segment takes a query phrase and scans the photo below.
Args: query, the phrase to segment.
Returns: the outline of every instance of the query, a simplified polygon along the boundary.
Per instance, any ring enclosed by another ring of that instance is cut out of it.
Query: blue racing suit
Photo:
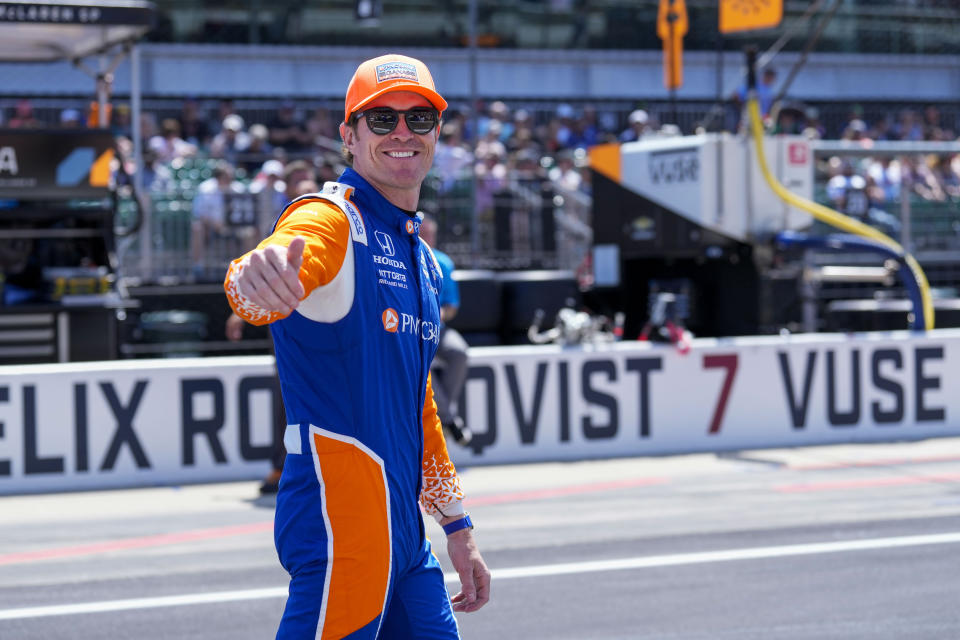
[[[443,440],[428,373],[439,340],[440,326],[438,299],[443,277],[430,248],[418,237],[420,220],[390,203],[357,173],[348,168],[337,183],[327,183],[321,193],[304,196],[286,206],[272,234],[260,244],[287,244],[298,235],[308,240],[299,274],[307,295],[287,318],[258,307],[240,293],[235,281],[249,257],[233,261],[224,284],[234,310],[250,322],[271,324],[288,424],[284,440],[288,454],[280,483],[275,516],[275,540],[280,560],[291,576],[289,594],[277,638],[459,638],[456,623],[438,563],[425,536],[419,503],[435,518],[463,513],[461,486]]]

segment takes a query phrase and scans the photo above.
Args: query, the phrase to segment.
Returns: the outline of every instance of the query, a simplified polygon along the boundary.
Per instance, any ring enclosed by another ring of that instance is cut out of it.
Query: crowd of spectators
[[[661,125],[657,114],[638,108],[626,114],[600,110],[592,104],[576,107],[562,102],[547,110],[511,109],[500,100],[478,104],[476,110],[455,105],[445,113],[434,171],[445,186],[474,172],[480,179],[501,181],[534,159],[543,176],[588,191],[590,182],[582,174],[586,147],[605,142],[630,142],[646,136],[678,135],[683,132],[671,124]],[[308,114],[290,100],[280,101],[273,115],[252,123],[237,111],[233,100],[223,99],[210,106],[195,98],[185,98],[178,115],[159,118],[152,112],[142,112],[140,125],[147,173],[155,180],[146,186],[159,191],[171,187],[162,168],[184,158],[203,157],[227,161],[239,174],[244,184],[263,173],[265,163],[273,159],[283,164],[298,158],[314,162],[325,180],[340,169],[338,124],[341,115],[321,107]],[[834,136],[868,147],[876,141],[953,141],[958,137],[951,124],[944,122],[938,107],[906,108],[869,120],[860,105],[854,105]],[[772,133],[800,134],[812,138],[829,137],[816,108],[786,101],[774,109],[770,90],[761,94],[763,114]],[[62,109],[54,121],[40,121],[29,99],[20,99],[7,115],[0,112],[0,126],[15,128],[81,128],[95,125],[93,116],[73,107]],[[953,159],[932,158],[923,163],[927,168],[915,167],[920,179],[913,181],[924,197],[943,199],[952,195],[957,166]],[[131,141],[130,107],[122,102],[112,109],[110,127],[121,141]],[[743,94],[732,95],[731,106],[739,113]],[[765,74],[761,86],[774,82],[775,73]],[[737,117],[726,128],[737,129],[743,125]],[[865,172],[875,176],[878,167]]]
[[[913,200],[935,204],[949,204],[952,208],[960,204],[960,154],[944,154],[926,153],[891,156],[878,153],[871,155],[827,158],[818,168],[826,183],[826,198],[833,207],[870,224],[895,237],[900,235],[899,204],[904,193],[909,192]],[[878,148],[878,144],[889,141],[924,142],[950,142],[958,139],[954,130],[944,122],[937,106],[927,106],[921,113],[909,108],[868,121],[860,105],[853,105],[841,130],[840,139],[850,145],[867,150]],[[802,114],[796,111],[791,123],[795,130],[813,137],[821,137]]]
[[[144,189],[152,194],[179,194],[192,201],[193,224],[192,255],[198,265],[210,239],[230,235],[246,246],[269,227],[282,205],[297,193],[298,184],[319,185],[336,177],[343,168],[338,130],[341,113],[319,107],[307,113],[290,100],[280,101],[272,115],[239,113],[233,100],[223,99],[211,104],[187,97],[176,115],[142,112],[140,123],[144,164],[141,178]],[[599,143],[634,141],[645,137],[682,135],[679,126],[658,122],[665,115],[638,108],[626,113],[561,103],[536,109],[512,108],[498,100],[469,107],[454,104],[444,115],[435,160],[433,183],[439,195],[471,185],[470,204],[479,215],[492,212],[495,196],[513,185],[550,183],[557,191],[590,195],[586,148]],[[831,159],[819,167],[827,187],[826,195],[834,206],[883,226],[883,215],[901,195],[901,186],[907,184],[916,197],[934,201],[960,200],[960,156],[919,155],[896,159],[880,157]],[[908,108],[871,119],[855,104],[840,128],[839,138],[867,148],[881,140],[956,141],[956,132],[933,104],[919,111]],[[815,107],[789,102],[773,105],[771,88],[763,94],[765,123],[771,132],[824,138],[828,135]],[[71,107],[61,110],[56,122],[40,122],[27,98],[17,102],[2,126],[75,128],[95,125],[93,116]],[[120,102],[109,115],[127,173],[134,171],[130,106]],[[175,169],[194,158],[213,164],[213,176],[185,185]],[[743,96],[735,93],[729,105],[739,112]],[[301,172],[292,185],[288,174],[291,164]],[[762,81],[772,86],[776,74],[765,74]],[[742,127],[742,120],[727,121],[728,128]]]
[[[541,109],[536,115],[524,107],[512,110],[502,101],[479,103],[475,112],[465,106],[454,106],[445,113],[434,172],[447,186],[474,173],[481,178],[501,181],[517,167],[529,167],[532,159],[542,176],[585,188],[589,181],[573,176],[585,167],[585,148],[603,142],[630,141],[649,135],[657,135],[659,126],[656,117],[638,108],[623,119],[611,111],[600,114],[592,104],[577,108],[562,102],[545,115]],[[178,160],[196,157],[216,159],[228,162],[245,184],[263,173],[268,160],[271,167],[299,158],[312,162],[325,180],[341,169],[338,127],[341,115],[320,107],[305,115],[291,100],[281,101],[272,117],[253,122],[237,111],[233,100],[221,99],[212,108],[193,98],[185,98],[179,114],[160,117],[149,111],[141,113],[140,128],[145,159],[146,189],[159,192],[171,188],[168,172],[162,168],[176,165]],[[57,121],[43,122],[35,116],[30,100],[21,99],[5,123],[0,113],[0,125],[15,128],[35,127],[58,128],[94,126],[77,108],[63,108]],[[120,153],[132,157],[132,125],[129,105],[120,103],[111,112],[110,127],[121,142]]]

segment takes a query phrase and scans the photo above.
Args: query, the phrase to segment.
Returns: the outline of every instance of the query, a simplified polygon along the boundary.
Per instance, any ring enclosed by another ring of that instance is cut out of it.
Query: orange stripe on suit
[[[386,483],[382,462],[354,439],[311,427],[313,455],[324,496],[329,538],[332,542],[332,560],[328,566],[328,597],[321,624],[323,640],[341,638],[363,627],[380,615],[385,604],[391,567],[390,517]]]

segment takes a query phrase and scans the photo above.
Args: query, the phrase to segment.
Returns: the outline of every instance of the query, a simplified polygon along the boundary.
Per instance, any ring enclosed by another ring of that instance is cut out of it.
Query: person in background
[[[113,105],[111,99],[113,91],[113,82],[114,78],[112,73],[99,74],[96,80],[98,97],[101,92],[107,97],[102,105],[103,109],[103,113],[101,115],[101,104],[98,98],[89,103],[87,111],[87,121],[86,126],[91,129],[104,128],[109,128],[112,121],[113,113]]]
[[[266,126],[259,123],[255,123],[249,127],[249,142],[247,147],[242,154],[242,165],[249,175],[254,175],[260,168],[265,159],[274,157],[274,148],[269,142],[269,132]]]
[[[154,151],[160,162],[169,163],[178,158],[193,157],[197,152],[197,147],[181,138],[179,121],[173,118],[166,118],[161,123],[161,133],[151,138],[148,143],[148,148]]]
[[[316,179],[316,173],[312,166],[303,160],[294,160],[286,165],[284,170],[285,198],[288,203],[294,200],[305,193],[310,193],[318,190],[315,188],[307,192],[298,190],[303,186],[308,186],[315,183]],[[309,184],[304,185],[304,181],[309,181]]]
[[[869,134],[869,130],[865,122],[861,120],[851,120],[841,135],[841,139],[857,143],[859,146],[868,147],[872,147],[872,140]]]
[[[213,137],[210,147],[210,156],[216,158],[223,158],[235,166],[240,157],[250,147],[250,135],[244,130],[245,123],[242,117],[236,114],[230,114],[223,120],[221,131]]]
[[[212,122],[209,123],[209,135],[214,136],[222,131],[223,121],[230,115],[238,115],[235,106],[233,98],[221,98],[218,103],[216,113]]]
[[[884,192],[868,174],[866,178],[858,173],[854,163],[847,159],[841,159],[838,163],[834,157],[830,164],[840,170],[827,182],[827,195],[833,207],[849,216],[871,225],[891,236],[899,236],[901,224],[898,218],[882,209]]]
[[[582,175],[575,162],[574,152],[570,150],[564,150],[557,154],[557,164],[548,171],[548,177],[553,184],[562,191],[573,192],[580,189],[583,181]]]
[[[149,148],[149,143],[150,139],[159,134],[159,126],[157,122],[156,116],[153,112],[145,111],[140,112],[140,132],[143,148]]]
[[[562,103],[557,106],[555,114],[556,116],[553,138],[550,143],[550,148],[556,151],[576,147],[577,140],[575,128],[576,112],[570,104]]]
[[[148,192],[158,194],[169,194],[174,193],[176,186],[176,181],[172,172],[169,166],[158,159],[156,153],[153,149],[147,148],[143,150],[143,168],[141,176],[142,185]]]
[[[249,191],[253,195],[256,209],[259,230],[261,237],[269,235],[276,219],[285,204],[292,199],[286,195],[286,185],[284,181],[285,168],[282,161],[275,159],[269,159],[262,165],[249,186]]]
[[[474,200],[477,216],[484,220],[492,219],[495,209],[496,195],[504,190],[508,185],[509,177],[505,163],[506,153],[504,146],[496,140],[488,144],[477,146],[476,161],[474,166],[475,180],[475,193]]]
[[[650,123],[650,119],[648,113],[642,109],[636,109],[629,114],[628,119],[628,126],[619,136],[619,142],[632,142],[640,139],[650,134],[651,130]]]
[[[305,179],[296,184],[296,191],[301,194],[312,194],[320,191],[320,187],[314,179]]]
[[[453,276],[454,262],[447,254],[437,248],[437,223],[432,217],[424,216],[419,235],[432,249],[443,277],[443,283],[439,297],[441,325],[438,349],[431,369],[435,402],[437,406],[437,414],[446,433],[461,445],[467,445],[472,438],[472,433],[458,412],[458,402],[466,380],[468,364],[468,345],[458,331],[449,326],[449,322],[457,315],[460,303],[459,287]]]
[[[916,113],[913,109],[905,108],[900,111],[898,120],[893,126],[893,132],[897,139],[908,141],[919,141],[924,139],[924,125],[918,118]]]
[[[498,123],[496,130],[496,138],[505,143],[513,135],[514,129],[514,125],[512,121],[510,110],[504,102],[498,100],[491,103],[487,109],[488,116],[479,120],[479,125],[478,130],[481,137],[487,136],[488,131],[490,127],[494,122]]]
[[[199,184],[193,203],[191,233],[191,248],[194,277],[203,281],[213,270],[222,269],[221,260],[241,247],[253,246],[258,235],[253,202],[242,183],[234,179],[234,167],[225,161],[220,161],[213,170],[213,176]]]
[[[441,274],[431,250],[418,236],[422,218],[416,213],[422,183],[432,165],[441,114],[448,105],[435,89],[430,72],[420,60],[390,54],[361,63],[347,88],[341,133],[346,170],[320,193],[297,198],[285,208],[269,238],[231,264],[223,285],[233,310],[250,323],[271,325],[288,422],[284,440],[287,452],[275,510],[275,538],[278,554],[292,581],[277,638],[460,638],[453,611],[475,612],[489,600],[490,574],[472,537],[472,521],[463,509],[460,481],[446,449],[428,371],[439,341]],[[442,571],[424,531],[421,508],[438,521],[447,536],[447,551],[461,581],[461,592],[449,598]]]
[[[330,114],[328,110],[324,108],[317,108],[306,122],[305,127],[310,142],[315,148],[322,149],[328,141],[338,140],[339,136],[334,119]]]
[[[25,98],[17,101],[14,114],[9,120],[7,126],[10,128],[26,129],[43,127],[43,123],[35,117],[32,104],[28,99]]]
[[[180,131],[183,139],[197,147],[203,147],[207,145],[211,136],[210,127],[208,122],[202,113],[200,104],[197,99],[188,96],[184,101],[178,121],[180,126]]]
[[[580,148],[585,148],[596,145],[601,139],[601,135],[602,131],[598,119],[597,108],[592,104],[585,104],[582,109],[579,117],[576,121],[574,127],[574,142],[573,146]]]
[[[469,178],[469,172],[473,163],[473,152],[463,143],[461,127],[455,123],[444,123],[436,150],[434,168],[441,182],[441,191],[446,192],[453,188],[456,182],[465,178]]]
[[[775,88],[777,73],[775,69],[767,66],[762,72],[756,87],[757,99],[762,118],[766,118],[770,114],[776,94]],[[745,106],[748,98],[748,90],[745,82],[737,91],[735,99],[741,107]]]
[[[82,117],[78,109],[68,108],[61,111],[60,116],[60,128],[65,129],[79,129],[84,128],[82,121]]]
[[[811,106],[806,108],[805,113],[805,117],[806,123],[802,133],[807,139],[823,139],[826,135],[826,129],[820,121],[820,110],[816,107]]]
[[[297,115],[295,104],[289,100],[285,100],[280,104],[275,118],[266,125],[269,131],[269,141],[272,145],[285,148],[289,152],[298,152],[307,150],[313,145],[313,140],[304,123]]]
[[[132,139],[132,132],[131,109],[129,104],[125,103],[118,103],[112,113],[111,130],[114,136]]]

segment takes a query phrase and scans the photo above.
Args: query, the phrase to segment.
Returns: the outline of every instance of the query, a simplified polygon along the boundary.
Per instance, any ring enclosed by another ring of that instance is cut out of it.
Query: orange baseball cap
[[[389,54],[362,62],[350,82],[346,93],[345,104],[345,122],[355,112],[380,96],[393,91],[409,91],[422,95],[441,113],[447,108],[447,103],[436,90],[432,76],[426,65],[421,60],[397,54]]]

